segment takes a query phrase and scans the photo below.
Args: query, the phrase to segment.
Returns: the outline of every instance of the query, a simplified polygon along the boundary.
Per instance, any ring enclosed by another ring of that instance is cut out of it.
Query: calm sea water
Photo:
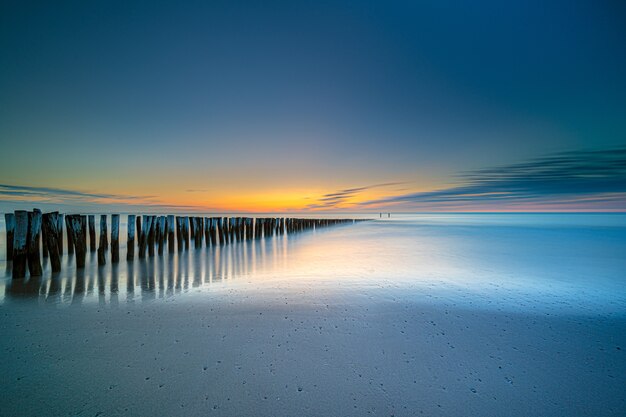
[[[64,256],[61,274],[52,274],[46,260],[43,277],[12,281],[10,266],[5,257],[4,223],[0,223],[0,304],[6,304],[16,300],[63,306],[79,303],[115,304],[167,299],[173,297],[197,296],[230,288],[273,286],[280,288],[311,290],[315,285],[364,287],[415,293],[415,297],[431,302],[438,297],[448,297],[464,303],[485,307],[531,309],[559,305],[564,311],[615,314],[626,314],[626,214],[395,214],[390,218],[376,218],[372,221],[289,235],[199,249],[129,262],[125,260],[125,224],[121,225],[120,264],[98,267],[96,253],[88,253],[86,269],[76,271],[73,257]]]

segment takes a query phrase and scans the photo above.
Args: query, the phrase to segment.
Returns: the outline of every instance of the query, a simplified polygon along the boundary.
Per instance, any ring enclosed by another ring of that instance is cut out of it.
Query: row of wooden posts
[[[119,263],[119,224],[120,216],[116,213],[111,215],[110,245],[107,227],[107,215],[100,215],[100,233],[98,246],[96,250],[96,217],[92,215],[64,215],[57,212],[43,213],[37,209],[31,211],[20,210],[5,214],[7,261],[12,261],[12,278],[25,278],[26,266],[31,276],[41,276],[40,241],[44,258],[49,258],[52,272],[59,272],[62,268],[60,259],[63,254],[63,239],[64,219],[67,238],[67,254],[75,254],[76,268],[84,268],[87,249],[87,233],[89,236],[89,252],[97,252],[98,265],[106,265],[106,253],[110,250],[112,263]],[[309,229],[356,222],[354,219],[257,218],[241,217],[206,217],[138,215],[128,215],[127,232],[127,260],[133,260],[135,256],[135,240],[137,240],[138,258],[154,257],[156,252],[162,256],[166,245],[170,253],[188,250],[192,241],[195,248],[201,248],[204,240],[206,246],[226,244],[230,242],[257,239],[277,234],[294,233]]]

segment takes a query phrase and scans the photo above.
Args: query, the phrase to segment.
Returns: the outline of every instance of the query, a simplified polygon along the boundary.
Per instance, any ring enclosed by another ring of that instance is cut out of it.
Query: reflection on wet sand
[[[192,289],[208,288],[212,285],[220,285],[230,280],[252,275],[265,269],[283,265],[291,244],[296,239],[285,236],[274,236],[270,238],[254,241],[245,241],[199,249],[193,249],[180,253],[167,253],[161,257],[150,257],[123,264],[110,264],[99,266],[96,257],[92,255],[87,257],[85,269],[79,270],[72,267],[74,263],[73,255],[65,256],[62,261],[64,265],[61,273],[52,273],[48,262],[44,262],[44,273],[42,277],[28,277],[24,279],[11,279],[11,268],[9,263],[5,269],[5,277],[0,283],[0,303],[7,303],[13,300],[29,300],[48,304],[71,305],[95,302],[101,305],[117,306],[121,299],[125,302],[148,301],[169,296]]]

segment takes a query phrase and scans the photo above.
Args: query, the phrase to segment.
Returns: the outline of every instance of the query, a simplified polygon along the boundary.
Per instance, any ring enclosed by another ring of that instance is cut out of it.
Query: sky
[[[345,1],[22,1],[4,0],[0,8],[0,211],[37,207],[56,210],[182,212],[401,211],[626,211],[626,2],[620,1]]]

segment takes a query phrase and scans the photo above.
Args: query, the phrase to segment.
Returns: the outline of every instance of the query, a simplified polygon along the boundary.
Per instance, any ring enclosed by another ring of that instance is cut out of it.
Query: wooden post
[[[95,220],[95,216],[93,215],[89,215],[88,218],[89,235],[90,245],[90,252],[95,252],[96,250],[96,237]]]
[[[60,256],[58,250],[58,234],[63,231],[58,229],[58,212],[49,213],[43,214],[42,221],[42,236],[44,236],[47,242],[51,267],[52,272],[61,272],[61,267]]]
[[[158,221],[158,237],[159,235],[158,244],[158,252],[159,256],[162,256],[163,254],[165,244],[166,230],[166,217],[164,216],[159,216]]]
[[[98,265],[106,265],[106,253],[108,249],[107,226],[107,215],[100,215],[100,235],[98,251]]]
[[[261,218],[256,218],[255,221],[255,238],[261,238],[262,234],[263,224],[263,219]]]
[[[182,252],[183,248],[182,227],[182,217],[178,216],[177,215],[175,219],[176,223],[176,232],[177,246],[177,250],[178,252]]]
[[[194,236],[194,240],[195,248],[202,248],[203,235],[203,218],[201,217],[195,217],[193,218],[194,222],[193,227],[195,229]]]
[[[240,226],[239,230],[240,238],[242,241],[246,239],[246,228],[247,218],[243,217],[241,218],[240,219]]]
[[[168,231],[169,230],[168,225],[168,216],[164,216],[164,235],[163,237],[164,241],[164,245],[167,245]]]
[[[228,217],[224,217],[221,226],[222,228],[221,233],[223,234],[224,242],[225,243],[229,243],[230,241],[230,231],[229,233],[230,227],[230,220]]]
[[[203,230],[206,248],[210,246],[210,222],[211,222],[210,218],[206,217],[205,217],[203,221],[204,221],[204,226]]]
[[[246,238],[247,240],[251,240],[253,239],[254,219],[252,218],[246,218]]]
[[[141,216],[139,215],[137,215],[136,220],[136,228],[137,240],[138,248],[141,244],[141,235],[142,231]]]
[[[43,258],[48,258],[48,251],[47,242],[45,234],[45,231],[42,226],[41,231],[42,232],[40,232],[42,244],[42,254]]]
[[[111,221],[111,263],[119,263],[119,214],[112,214]]]
[[[238,241],[242,241],[243,239],[243,228],[244,230],[243,223],[244,225],[244,220],[242,217],[238,217],[237,219],[236,236]]]
[[[87,216],[85,215],[80,215],[79,218],[80,218],[82,235],[82,243],[84,246],[83,250],[84,250],[86,254],[87,248]]]
[[[266,225],[264,232],[265,237],[271,237],[273,234],[273,225],[274,219],[272,218],[267,218],[265,219]]]
[[[159,247],[158,246],[160,241],[161,236],[160,235],[161,231],[160,230],[160,217],[162,216],[155,216],[155,241],[155,246]]]
[[[204,218],[202,217],[195,217],[195,222],[196,232],[194,236],[195,236],[197,242],[197,239],[200,239],[200,247],[202,246],[202,242],[204,239],[203,226],[204,228]]]
[[[231,219],[230,238],[231,242],[234,242],[235,240],[239,240],[238,227],[239,229],[239,219],[238,217],[234,217],[232,218]]]
[[[77,268],[81,269],[85,267],[86,249],[86,242],[85,237],[86,235],[83,229],[84,221],[82,220],[80,215],[66,215],[66,225],[69,230],[69,235],[73,241],[72,247],[75,251],[76,264]]]
[[[39,247],[40,241],[41,228],[42,214],[40,210],[36,209],[28,213],[29,220],[27,242],[27,257],[30,276],[42,276],[42,270]]]
[[[151,216],[147,216],[143,215],[143,223],[139,240],[139,258],[146,258],[146,249],[148,245],[148,237],[151,227]]]
[[[149,257],[154,257],[155,253],[155,235],[157,226],[156,223],[156,216],[147,216],[151,219],[149,221],[150,225],[148,233],[148,253]]]
[[[127,260],[134,260],[135,246],[134,248],[135,238],[135,215],[128,215],[127,226]]]
[[[72,231],[72,225],[70,220],[66,218],[66,222],[67,242],[67,249],[68,255],[70,255],[74,254],[74,234]],[[72,215],[67,215],[70,216],[74,216]]]
[[[222,245],[225,243],[222,234],[222,225],[223,219],[220,217],[216,218],[215,219],[215,227],[217,239],[219,240],[219,244]]]
[[[15,223],[13,245],[13,253],[12,278],[16,279],[25,277],[27,258],[27,241],[29,217],[28,212],[23,210],[17,210],[14,214]]]
[[[237,218],[233,217],[231,218],[229,218],[229,229],[228,227],[229,240],[230,242],[234,242],[235,240],[235,234],[236,224]]]
[[[175,252],[175,223],[174,216],[172,215],[168,215],[167,217],[168,235],[168,246],[170,254]]]
[[[190,233],[189,218],[190,217],[187,216],[183,217],[183,236],[185,244],[185,249],[189,251],[190,245]]]
[[[12,213],[6,213],[5,216],[6,234],[5,239],[6,237],[6,258],[7,262],[12,261],[13,257],[13,245],[15,226],[15,215]]]
[[[227,230],[228,238],[229,242],[234,242],[234,224],[235,218],[231,218],[233,217],[227,219]]]
[[[59,256],[63,256],[63,242],[64,220],[64,216],[63,214],[59,214],[57,218],[57,228],[58,234],[57,238],[58,246],[58,250]]]
[[[217,244],[217,236],[216,232],[217,228],[217,218],[214,217],[210,219],[210,233],[211,243],[213,246]]]

